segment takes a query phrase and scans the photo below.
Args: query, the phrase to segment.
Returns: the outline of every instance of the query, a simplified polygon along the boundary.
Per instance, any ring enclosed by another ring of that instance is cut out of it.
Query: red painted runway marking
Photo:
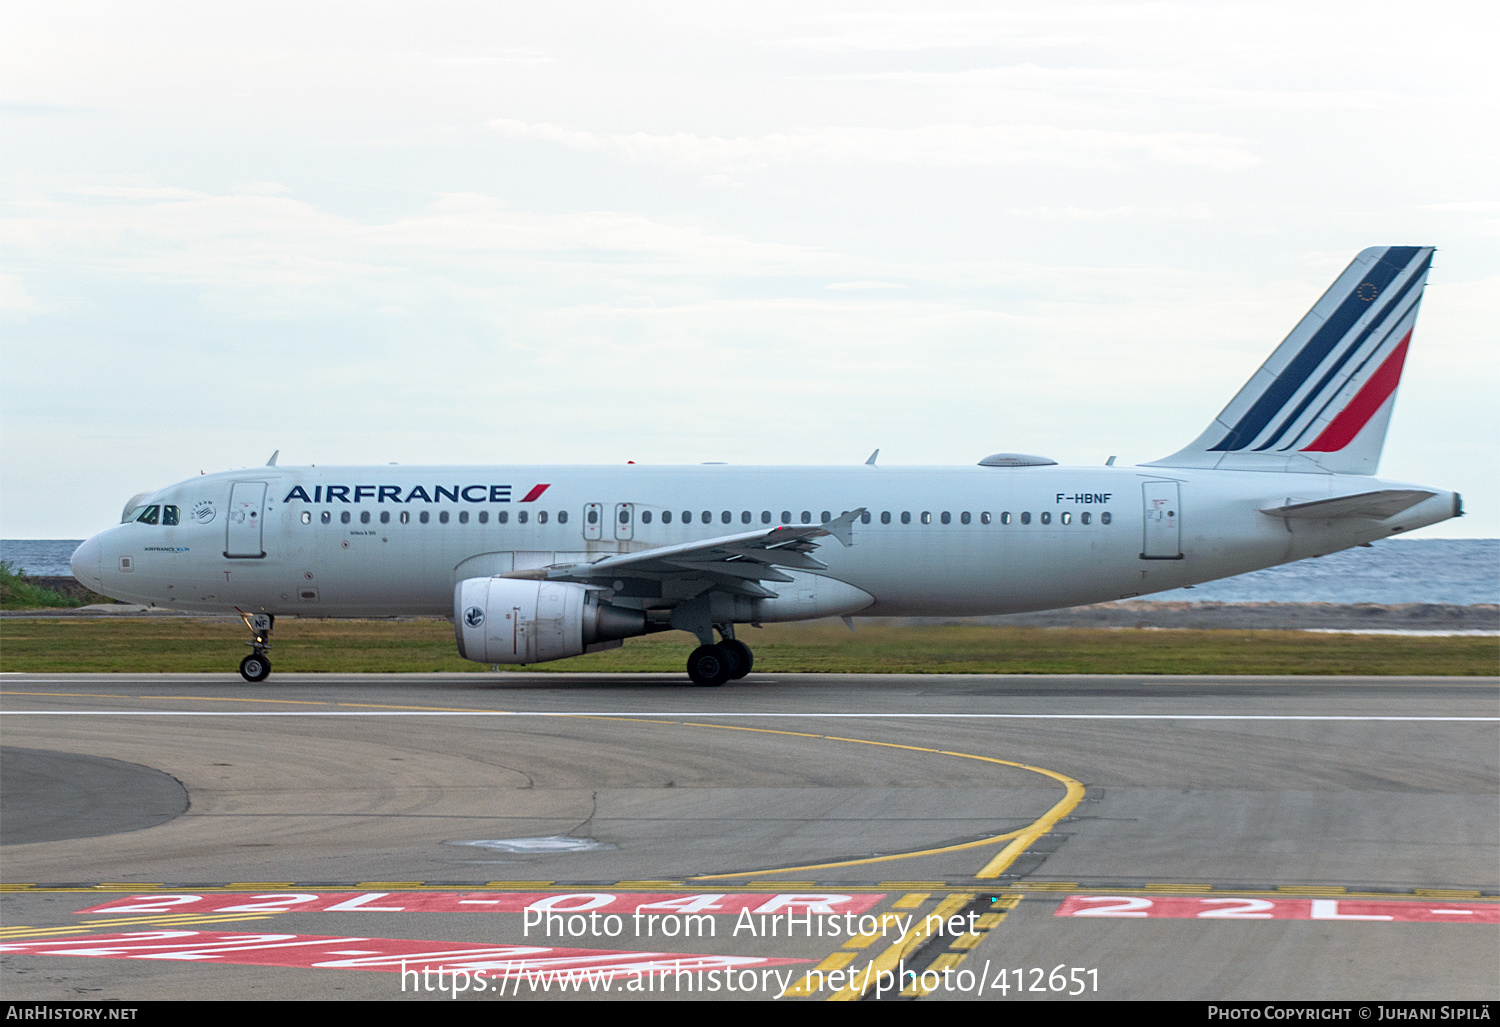
[[[744,910],[754,914],[814,914],[835,915],[864,913],[884,898],[884,894],[794,893],[766,894],[702,893],[524,892],[375,892],[303,893],[286,891],[253,895],[152,894],[130,896],[76,911],[80,914],[285,912],[289,911],[376,912],[434,911],[439,912],[520,912],[532,909],[556,913],[671,914],[740,915]]]
[[[617,951],[529,945],[492,945],[368,937],[160,930],[0,944],[0,953],[24,953],[40,956],[78,956],[113,959],[163,960],[303,968],[346,969],[392,972],[434,970],[484,971],[487,977],[518,979],[529,974],[583,970],[610,977],[746,969],[807,963],[813,960],[746,956],[729,956],[651,951]]]
[[[1486,903],[1331,899],[1266,899],[1211,897],[1074,896],[1066,898],[1053,914],[1060,917],[1141,918],[1187,918],[1213,920],[1308,920],[1369,922],[1500,923],[1500,905]]]

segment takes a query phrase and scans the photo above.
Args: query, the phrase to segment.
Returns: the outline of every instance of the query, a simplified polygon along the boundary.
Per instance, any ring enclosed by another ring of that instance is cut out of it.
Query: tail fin
[[[1149,466],[1321,472],[1370,475],[1375,474],[1434,247],[1374,247],[1362,251],[1204,432],[1188,447]]]

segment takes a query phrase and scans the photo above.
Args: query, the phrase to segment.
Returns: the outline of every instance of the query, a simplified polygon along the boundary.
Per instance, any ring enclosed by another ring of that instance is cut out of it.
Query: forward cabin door
[[[1177,482],[1143,482],[1144,522],[1144,534],[1142,559],[1181,559],[1180,538],[1180,487]]]
[[[267,486],[266,482],[235,482],[232,486],[226,529],[227,535],[224,556],[232,558],[263,558],[266,554],[263,548],[264,503]]]

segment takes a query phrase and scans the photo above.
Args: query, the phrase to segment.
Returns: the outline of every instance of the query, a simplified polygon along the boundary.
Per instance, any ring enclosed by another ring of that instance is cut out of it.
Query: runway
[[[1500,990],[1500,682],[1493,678],[1262,678],[757,674],[718,689],[690,689],[678,675],[279,675],[257,686],[226,675],[3,675],[2,980],[8,998],[425,998],[396,963],[465,965],[519,985],[524,968],[612,967],[610,998],[873,998],[884,970],[909,998],[1493,999]],[[524,907],[622,914],[624,933],[540,936],[526,928]],[[661,994],[672,962],[700,973],[749,974],[758,987]],[[707,909],[714,937],[641,935],[636,909],[666,917]],[[770,938],[746,929],[742,919],[808,912]],[[966,930],[929,936],[916,926],[934,912]],[[814,969],[827,987],[778,985]],[[504,999],[493,982],[467,999]]]

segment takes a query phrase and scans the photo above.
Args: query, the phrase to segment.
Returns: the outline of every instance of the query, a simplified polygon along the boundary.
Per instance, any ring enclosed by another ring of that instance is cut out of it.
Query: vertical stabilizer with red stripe
[[[1434,249],[1430,247],[1374,247],[1361,252],[1221,413],[1191,445],[1152,466],[1375,474]]]

